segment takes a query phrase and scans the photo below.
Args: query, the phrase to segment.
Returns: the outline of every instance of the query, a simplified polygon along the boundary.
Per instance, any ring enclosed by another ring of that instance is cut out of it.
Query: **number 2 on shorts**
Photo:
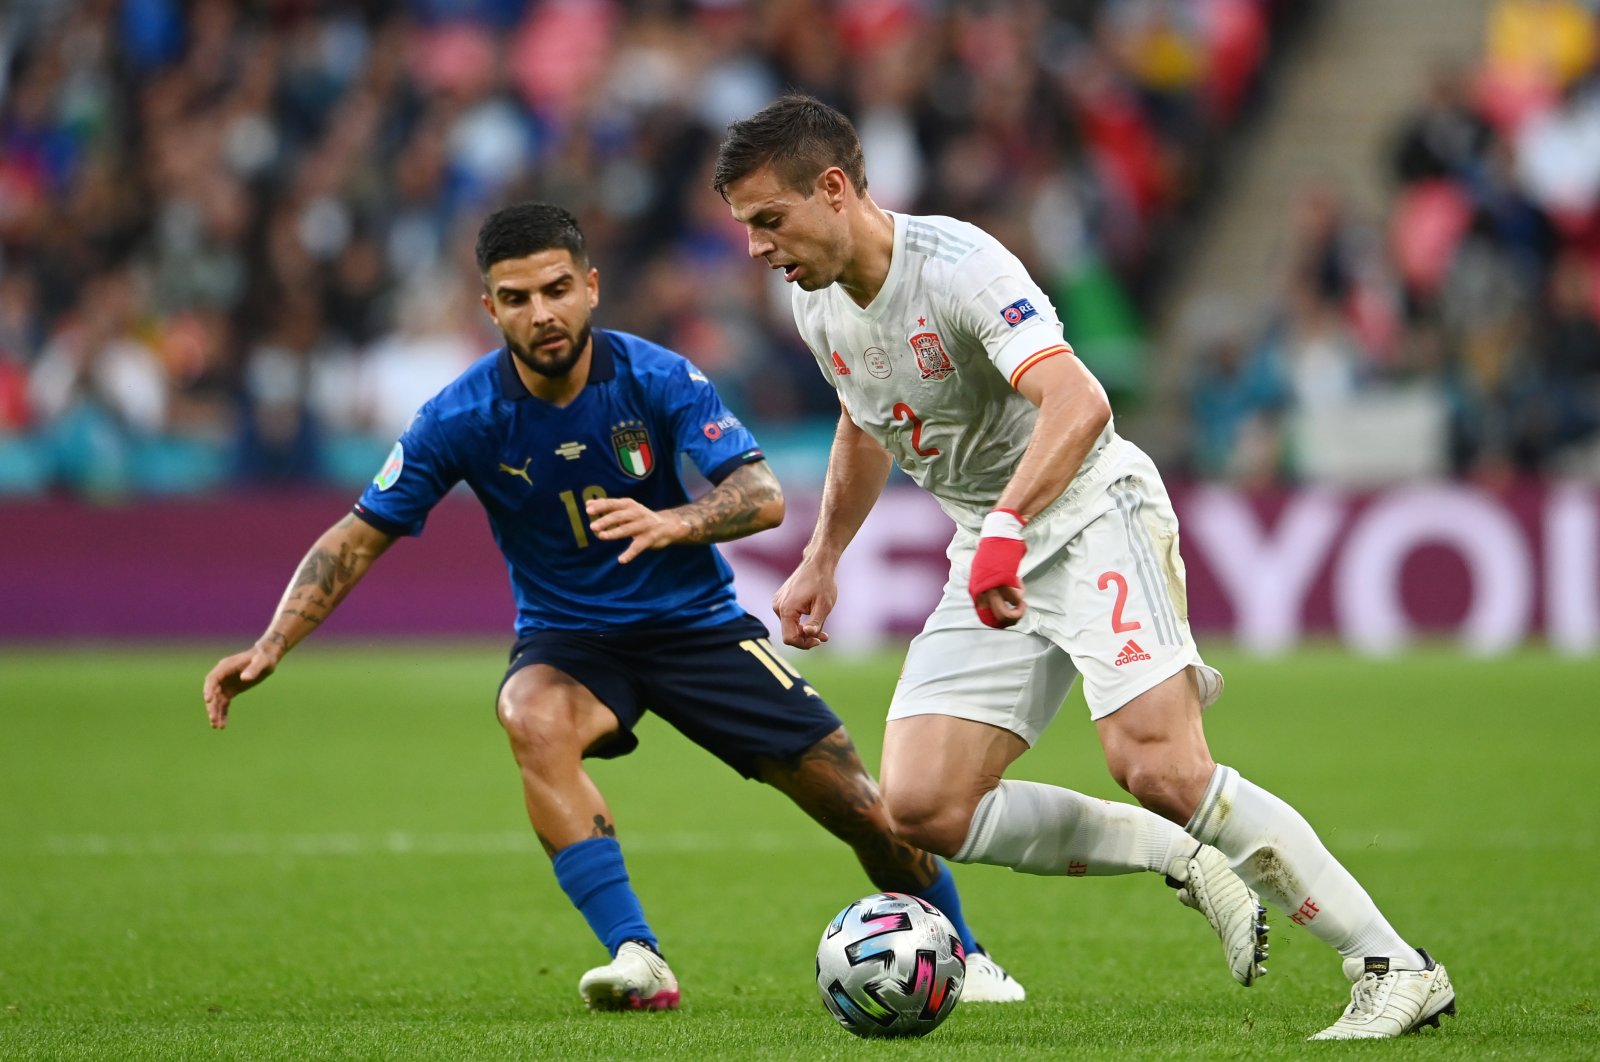
[[[1123,612],[1128,597],[1128,586],[1124,577],[1119,572],[1109,571],[1100,575],[1097,588],[1104,592],[1110,584],[1115,584],[1117,591],[1112,611],[1112,629],[1115,634],[1141,629],[1141,624],[1137,621],[1124,621]]]

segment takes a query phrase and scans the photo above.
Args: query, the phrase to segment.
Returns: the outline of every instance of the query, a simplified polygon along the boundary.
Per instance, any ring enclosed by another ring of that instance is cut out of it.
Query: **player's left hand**
[[[1022,536],[1023,520],[1015,511],[997,508],[985,518],[969,577],[969,592],[981,622],[990,627],[1005,628],[1018,623],[1026,608],[1023,583],[1018,572],[1026,549]]]
[[[273,673],[282,655],[281,650],[259,641],[251,648],[223,658],[212,668],[203,681],[203,696],[211,726],[217,729],[226,728],[230,703],[235,697],[261,683]]]
[[[689,530],[682,518],[671,513],[652,510],[633,498],[596,498],[586,502],[585,510],[593,533],[601,540],[612,541],[627,538],[633,539],[618,558],[618,562],[626,564],[648,549],[660,549],[683,540]]]

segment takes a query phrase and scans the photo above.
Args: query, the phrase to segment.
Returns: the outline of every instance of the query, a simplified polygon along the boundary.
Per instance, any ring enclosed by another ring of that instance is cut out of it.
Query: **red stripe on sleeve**
[[[1030,369],[1044,360],[1058,353],[1075,353],[1070,345],[1064,342],[1036,352],[1028,357],[1015,369],[1010,378],[1010,384],[1015,389],[1018,385],[1023,375]]]

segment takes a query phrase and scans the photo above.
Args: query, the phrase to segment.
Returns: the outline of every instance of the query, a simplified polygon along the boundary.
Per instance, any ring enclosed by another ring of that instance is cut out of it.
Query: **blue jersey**
[[[595,497],[630,497],[657,511],[689,502],[677,455],[684,452],[711,483],[763,456],[752,434],[725,408],[713,386],[686,358],[631,334],[594,329],[588,384],[571,404],[560,408],[529,394],[505,348],[484,356],[422,407],[354,508],[358,517],[392,535],[420,535],[428,512],[457,482],[467,482],[487,512],[493,534],[506,560],[517,608],[517,634],[540,630],[603,631],[626,627],[705,627],[726,623],[744,614],[734,595],[731,569],[713,545],[681,545],[646,551],[623,566],[616,561],[630,540],[602,541],[590,532],[584,502]]]

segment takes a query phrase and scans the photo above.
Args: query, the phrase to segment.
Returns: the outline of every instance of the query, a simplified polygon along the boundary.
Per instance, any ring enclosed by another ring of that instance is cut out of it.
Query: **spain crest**
[[[916,357],[921,376],[925,380],[942,380],[954,372],[954,368],[943,347],[939,336],[933,332],[923,332],[912,336],[909,341]]]
[[[614,427],[611,438],[615,455],[622,470],[633,478],[642,480],[650,474],[654,467],[655,461],[647,430],[640,421],[629,421]]]

